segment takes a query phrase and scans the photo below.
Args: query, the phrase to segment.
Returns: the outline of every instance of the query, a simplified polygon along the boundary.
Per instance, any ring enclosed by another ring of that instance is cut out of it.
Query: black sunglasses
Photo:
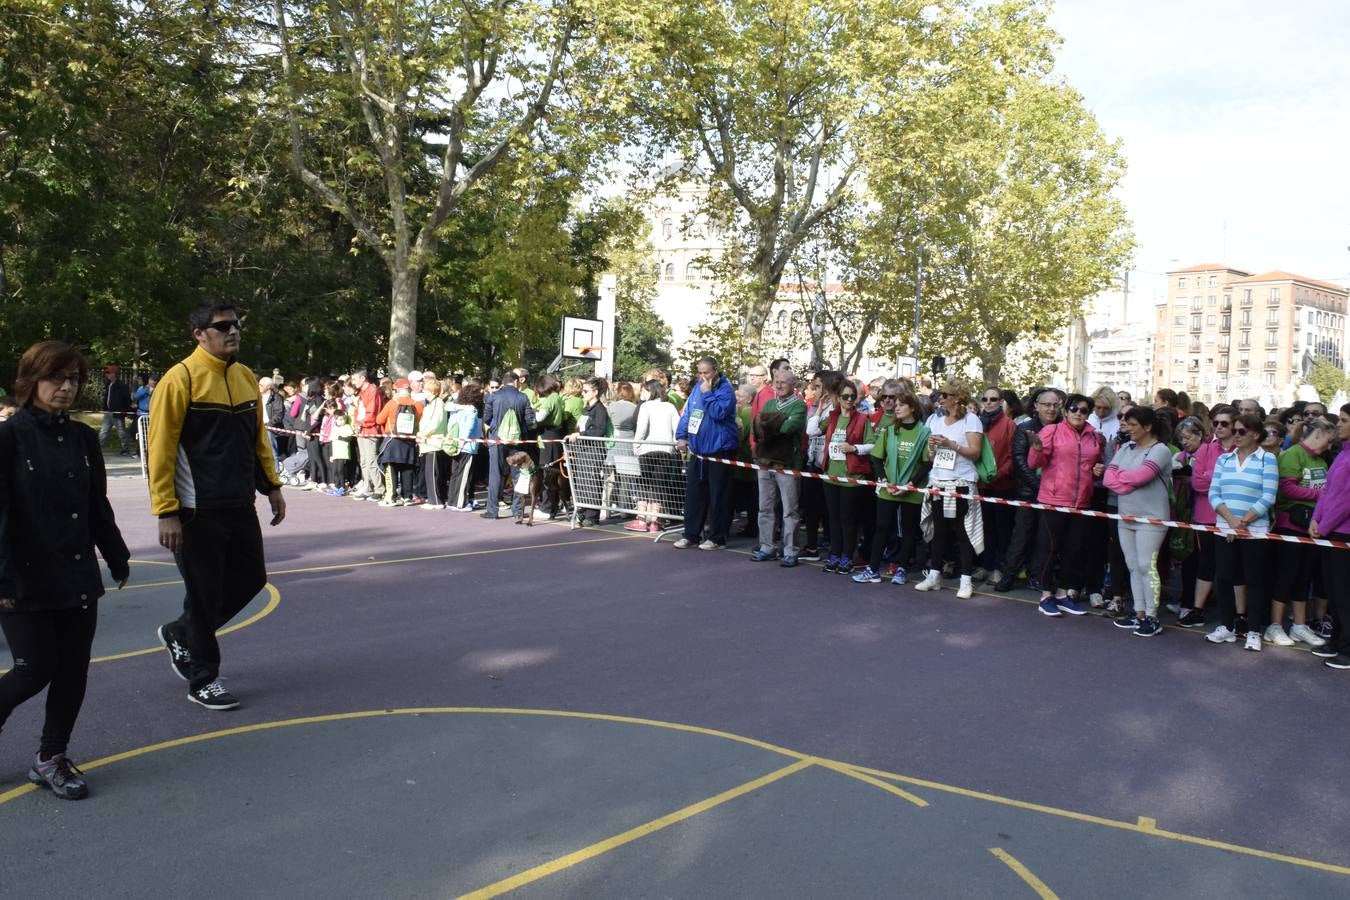
[[[993,402],[1000,402],[1002,398],[999,396],[987,396],[982,398],[984,402],[988,403]]]
[[[1087,415],[1091,411],[1091,407],[1081,404],[1076,406],[1068,407],[1066,411],[1072,413]]]
[[[882,402],[889,401],[887,400],[894,401],[899,399],[898,395],[888,394],[882,394],[879,398]]]
[[[941,400],[945,400],[950,396],[948,393],[939,391],[935,395],[937,399]]]
[[[840,397],[841,400],[856,400],[856,394],[841,394]]]
[[[209,323],[203,327],[225,334],[234,329],[242,331],[242,323],[238,320],[222,320]]]
[[[1250,433],[1248,429],[1244,427],[1240,427],[1235,429],[1235,434],[1238,436],[1244,436]]]
[[[1217,428],[1228,428],[1232,427],[1232,422],[1229,420],[1219,420],[1215,419],[1217,420],[1213,420],[1213,426]]]

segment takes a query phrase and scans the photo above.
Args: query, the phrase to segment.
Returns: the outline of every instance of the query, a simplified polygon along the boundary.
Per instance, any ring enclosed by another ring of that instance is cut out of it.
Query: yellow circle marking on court
[[[807,754],[761,740],[711,728],[629,716],[556,710],[482,707],[427,707],[361,711],[304,717],[252,724],[178,738],[121,752],[81,765],[87,771],[155,752],[221,738],[294,726],[393,716],[460,714],[533,716],[577,719],[646,726],[718,738],[762,749],[791,759],[795,762],[761,777],[620,834],[473,892],[470,897],[494,897],[596,856],[811,767],[823,767],[893,794],[921,808],[929,805],[927,801],[901,788],[893,782],[1052,816],[1341,875],[1350,875],[1349,867],[1159,829],[1153,819],[1143,816],[1133,823],[1010,798]],[[1021,864],[999,848],[989,850],[1014,871],[1043,898],[1054,894]],[[0,805],[39,789],[31,783],[0,793]]]
[[[217,636],[223,636],[240,630],[254,624],[263,618],[269,615],[278,607],[281,598],[279,590],[270,582],[265,584],[264,589],[268,595],[268,601],[264,607],[252,616],[234,625],[222,629],[217,632]],[[91,658],[90,663],[106,662],[153,654],[163,652],[163,647],[154,647]],[[1,676],[10,669],[0,669]]]

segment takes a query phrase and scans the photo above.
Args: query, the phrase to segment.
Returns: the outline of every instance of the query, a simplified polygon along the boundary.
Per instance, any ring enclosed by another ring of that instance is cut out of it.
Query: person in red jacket
[[[1089,506],[1096,478],[1101,476],[1105,468],[1103,464],[1104,444],[1099,432],[1086,421],[1094,406],[1083,394],[1073,394],[1065,401],[1065,421],[1030,434],[1029,466],[1043,470],[1037,501],[1043,504],[1081,509]],[[1069,595],[1068,590],[1081,592],[1086,579],[1082,566],[1081,538],[1084,533],[1077,516],[1071,513],[1046,510],[1041,513],[1041,538],[1046,549],[1041,576],[1042,595],[1039,608],[1047,616],[1058,617],[1065,613],[1084,616],[1089,605]]]
[[[378,459],[380,428],[376,419],[383,405],[383,399],[377,385],[370,381],[366,369],[359,369],[352,373],[350,383],[357,392],[353,423],[356,433],[361,479],[356,489],[351,496],[358,500],[379,500],[382,481]]]
[[[979,416],[996,462],[996,473],[993,480],[984,485],[981,491],[984,495],[1010,499],[1014,497],[1016,484],[1012,458],[1013,440],[1016,429],[1014,418],[1021,410],[1021,404],[1015,393],[1001,390],[995,385],[990,385],[980,392]],[[985,550],[980,556],[980,567],[975,570],[972,581],[988,580],[991,584],[998,584],[1003,578],[1000,566],[1010,544],[1016,508],[994,503],[984,506]],[[1015,410],[1009,407],[1008,403],[1015,404]]]
[[[421,505],[414,495],[414,470],[417,460],[417,450],[415,440],[424,406],[412,398],[410,381],[400,378],[394,385],[395,393],[377,416],[376,422],[386,436],[378,457],[379,463],[384,466],[384,495],[378,504],[383,507]]]

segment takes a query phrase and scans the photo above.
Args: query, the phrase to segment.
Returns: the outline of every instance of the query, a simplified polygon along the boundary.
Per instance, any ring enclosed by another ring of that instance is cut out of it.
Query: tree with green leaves
[[[1350,389],[1350,380],[1341,368],[1322,356],[1315,356],[1310,371],[1305,382],[1313,387],[1324,405],[1329,405],[1338,392]]]
[[[626,4],[619,15],[605,16],[610,7],[595,0],[431,0],[417,4],[391,0],[334,0],[291,3],[274,0],[272,8],[281,73],[278,99],[288,123],[290,164],[298,179],[328,207],[340,213],[356,232],[353,246],[374,254],[387,268],[390,281],[389,368],[400,373],[413,367],[420,293],[447,226],[464,206],[466,196],[506,159],[530,153],[555,162],[568,155],[584,157],[611,140],[627,101],[608,51],[621,42],[636,4]]]

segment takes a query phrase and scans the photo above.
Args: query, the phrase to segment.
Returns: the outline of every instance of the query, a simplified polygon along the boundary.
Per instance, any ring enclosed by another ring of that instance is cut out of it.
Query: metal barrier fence
[[[573,501],[573,528],[578,526],[583,510],[596,511],[598,520],[627,514],[645,524],[655,540],[682,527],[684,514],[685,462],[676,445],[668,442],[638,441],[627,438],[577,436],[564,443],[564,461],[570,482]]]
[[[141,475],[142,479],[148,479],[148,441],[149,415],[138,415],[136,423],[136,433]]]

